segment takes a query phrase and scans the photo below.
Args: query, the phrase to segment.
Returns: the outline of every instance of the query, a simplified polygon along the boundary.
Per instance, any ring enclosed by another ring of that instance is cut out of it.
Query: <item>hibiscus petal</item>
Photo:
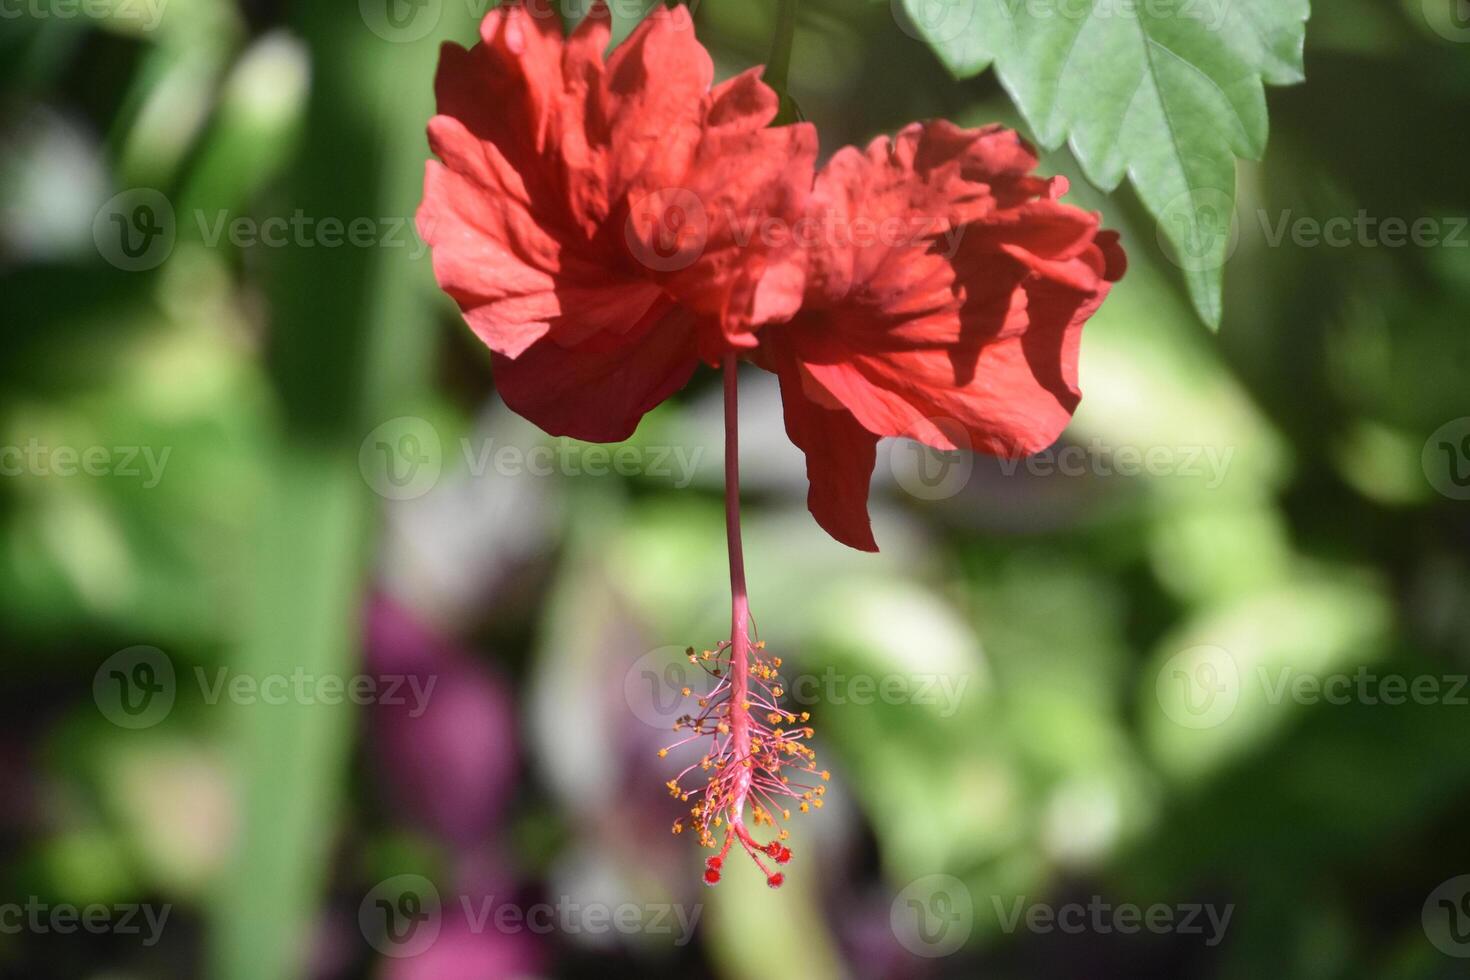
[[[608,59],[602,101],[604,114],[611,122],[609,143],[618,149],[609,161],[609,187],[612,198],[638,196],[681,184],[702,135],[703,116],[713,76],[713,64],[707,52],[696,39],[688,9],[656,7]]]
[[[664,288],[690,308],[723,324],[725,341],[740,347],[740,335],[763,323],[789,319],[801,305],[804,285],[804,262],[790,231],[805,199],[817,151],[816,131],[808,123],[742,132],[728,125],[712,132],[701,144],[680,191],[694,207],[702,210],[697,259],[658,273]],[[647,242],[649,231],[644,229],[642,241]]]
[[[457,119],[438,115],[430,123],[430,143],[445,163],[428,163],[424,196],[416,221],[421,235],[433,248],[432,258],[437,282],[457,301],[469,325],[493,351],[513,357],[550,332],[563,344],[572,344],[604,329],[622,333],[638,321],[661,293],[654,284],[623,274],[598,257],[586,243],[558,239],[540,201],[533,202],[496,145],[475,138]]]
[[[840,149],[818,176],[806,213],[830,223],[809,250],[804,308],[788,323],[763,328],[757,362],[780,373],[790,435],[807,451],[813,513],[840,539],[848,540],[867,489],[871,456],[860,475],[841,468],[826,445],[844,445],[839,425],[861,430],[864,442],[883,436],[905,436],[942,450],[969,449],[1007,457],[1031,453],[1051,445],[1066,426],[1079,400],[1077,365],[1081,329],[1127,265],[1116,234],[1098,232],[1099,217],[1058,202],[1066,182],[1034,177],[1035,152],[1015,134],[998,128],[967,130],[942,122],[908,126],[891,141],[880,138],[863,150]],[[845,448],[859,439],[849,430]]]
[[[610,345],[591,342],[567,348],[547,337],[513,359],[496,354],[492,363],[498,392],[509,407],[550,434],[597,442],[621,441],[632,435],[643,415],[686,384],[697,364],[688,314],[667,304],[649,313],[632,342]]]
[[[875,463],[877,437],[865,429],[845,410],[826,408],[810,400],[803,391],[798,369],[791,365],[779,373],[786,430],[791,441],[804,452],[809,483],[808,508],[820,526],[841,543],[862,551],[876,552],[878,548],[873,536],[867,506],[868,489]]]
[[[626,337],[665,293],[699,315],[700,348],[712,363],[731,349],[750,346],[755,325],[791,317],[801,300],[805,264],[788,242],[768,243],[755,223],[769,217],[789,228],[810,190],[816,151],[815,131],[808,125],[767,129],[779,102],[754,69],[711,89],[713,66],[684,8],[654,10],[604,62],[611,24],[606,6],[597,3],[567,39],[548,0],[508,3],[485,16],[476,48],[443,47],[436,89],[441,114],[430,123],[430,146],[443,162],[428,169],[418,225],[434,251],[436,277],[494,352],[513,357],[544,338],[568,348],[603,334]],[[647,205],[670,200],[694,221],[671,236],[664,208]]]

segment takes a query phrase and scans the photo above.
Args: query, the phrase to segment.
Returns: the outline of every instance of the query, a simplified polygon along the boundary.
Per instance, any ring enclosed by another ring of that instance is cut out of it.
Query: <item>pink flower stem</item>
[[[733,354],[726,354],[723,363],[725,433],[725,505],[732,602],[730,662],[730,725],[733,753],[736,758],[747,758],[750,753],[749,679],[749,609],[741,539],[739,494],[737,361]],[[742,811],[750,788],[751,768],[743,765],[738,772],[729,810],[729,818],[733,826],[743,829]]]

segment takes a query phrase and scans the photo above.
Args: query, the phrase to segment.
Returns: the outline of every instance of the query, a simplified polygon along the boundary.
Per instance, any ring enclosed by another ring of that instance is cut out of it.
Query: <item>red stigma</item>
[[[706,884],[712,886],[718,883],[721,878],[720,872],[714,866],[705,871],[703,877]]]
[[[784,875],[778,872],[770,876],[767,880],[768,886],[774,889],[780,887],[784,882]]]

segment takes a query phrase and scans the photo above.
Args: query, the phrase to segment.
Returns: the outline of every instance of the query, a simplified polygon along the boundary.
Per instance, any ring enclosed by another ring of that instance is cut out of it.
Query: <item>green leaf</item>
[[[1264,83],[1287,84],[1303,80],[1302,53],[1310,0],[903,0],[920,33],[957,75],[973,75],[994,60],[1001,79],[1041,144],[1053,148],[1069,141],[1090,181],[1112,191],[1127,173],[1149,211],[1158,219],[1161,246],[1184,271],[1194,306],[1210,325],[1219,326],[1223,267],[1234,248],[1235,157],[1259,159],[1265,151],[1268,128]]]

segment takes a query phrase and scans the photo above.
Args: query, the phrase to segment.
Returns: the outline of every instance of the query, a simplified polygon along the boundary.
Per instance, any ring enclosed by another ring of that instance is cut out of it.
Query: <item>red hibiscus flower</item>
[[[1081,329],[1126,267],[1116,233],[1099,231],[1099,216],[1059,203],[1067,182],[1030,176],[1038,159],[1015,133],[994,127],[973,131],[938,122],[908,126],[892,141],[880,136],[863,151],[845,147],[820,172],[797,238],[806,244],[807,273],[804,303],[793,320],[761,329],[757,361],[779,375],[788,435],[806,453],[811,513],[834,538],[861,550],[876,550],[865,505],[879,436],[906,436],[941,450],[966,449],[1010,457],[1031,454],[1053,444],[1078,404],[1077,361]]]
[[[940,449],[966,448],[1006,456],[1035,452],[1054,441],[1076,407],[1079,331],[1125,268],[1116,234],[1099,231],[1097,216],[1060,203],[1066,183],[1033,177],[1036,155],[1012,132],[931,123],[839,153],[814,176],[815,133],[808,125],[769,128],[779,101],[753,70],[712,88],[712,66],[683,8],[655,10],[604,63],[610,23],[600,3],[568,39],[544,2],[509,5],[487,15],[473,50],[445,45],[436,86],[440,113],[429,124],[432,150],[417,224],[432,249],[436,277],[492,352],[497,387],[508,405],[549,432],[597,441],[624,440],[645,413],[684,384],[700,359],[723,367],[726,422],[726,515],[732,600],[730,637],[688,658],[710,676],[710,687],[673,726],[681,735],[661,755],[699,745],[704,751],[666,786],[689,810],[672,825],[713,849],[703,879],[714,885],[736,844],[777,888],[792,857],[785,820],[822,805],[828,772],[817,768],[808,716],[782,708],[781,658],[767,653],[751,627],[739,520],[737,358],[746,357],[779,376],[788,433],[807,457],[810,508],[820,524],[844,544],[875,551],[866,505],[879,437],[908,436]],[[792,18],[784,17],[779,51],[789,55]]]
[[[441,162],[429,161],[417,226],[432,248],[435,277],[492,352],[497,388],[508,405],[550,433],[597,441],[625,440],[646,412],[684,385],[701,356],[714,363],[734,343],[748,343],[751,325],[792,315],[802,296],[799,268],[771,262],[765,246],[748,235],[751,217],[790,222],[801,212],[815,158],[816,137],[809,124],[769,128],[779,102],[754,69],[712,88],[713,68],[684,8],[656,9],[604,63],[611,21],[600,2],[568,38],[548,1],[494,9],[481,24],[481,42],[469,50],[445,44],[435,85],[439,113],[429,123],[430,146]]]

